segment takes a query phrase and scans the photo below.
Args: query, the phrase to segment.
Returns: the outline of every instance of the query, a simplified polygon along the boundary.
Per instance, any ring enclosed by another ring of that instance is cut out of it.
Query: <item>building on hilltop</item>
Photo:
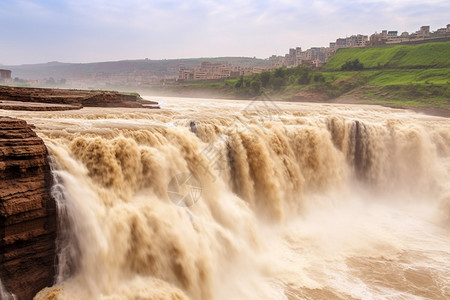
[[[368,36],[366,35],[356,34],[358,35],[353,35],[349,37],[346,38],[346,46],[349,47],[365,47],[368,41]]]
[[[346,39],[342,38],[337,38],[339,39],[336,39],[335,45],[336,49],[345,48],[346,48]]]
[[[421,26],[419,30],[414,33],[409,34],[408,32],[404,32],[398,36],[396,31],[389,31],[387,35],[387,39],[383,40],[383,44],[390,44],[413,43],[418,43],[422,42],[431,41],[445,40],[450,39],[450,24],[445,28],[440,28],[433,32],[430,31],[430,26]]]
[[[281,66],[279,60],[276,67],[284,66],[289,67],[299,66],[320,67],[338,50],[344,48],[376,46],[390,44],[413,43],[417,43],[446,40],[450,40],[450,23],[445,28],[441,28],[432,33],[430,30],[430,26],[421,26],[417,32],[409,34],[408,32],[403,32],[399,35],[397,30],[382,30],[380,34],[376,32],[369,37],[366,35],[358,34],[343,38],[337,38],[334,42],[330,42],[328,47],[315,47],[302,51],[302,47],[293,48],[289,49],[289,53],[285,55]],[[274,55],[271,59],[275,59]],[[275,66],[273,63],[271,66]]]
[[[296,47],[295,49],[293,48],[290,49],[288,54],[286,54],[282,63],[283,64],[276,66],[278,67],[282,66],[291,67],[302,66],[315,67],[317,68],[323,65],[336,51],[336,47],[331,48],[325,47],[313,47],[303,52],[301,47]]]
[[[421,26],[420,30],[419,30],[415,33],[420,37],[426,37],[430,35],[430,26]]]
[[[366,44],[369,46],[375,46],[382,45],[386,44],[388,38],[388,34],[387,30],[382,30],[382,32],[380,33],[375,32],[375,33],[371,35],[368,43]]]
[[[289,53],[285,55],[284,61],[284,65],[288,67],[295,66],[296,62],[297,49],[291,48],[289,50]],[[301,49],[300,47],[300,51],[301,53]]]
[[[435,32],[430,33],[430,36],[433,37],[437,37],[435,36],[442,37],[450,37],[450,24],[449,24],[445,27],[437,29]]]
[[[367,45],[368,41],[368,37],[367,35],[357,34],[358,35],[353,35],[349,37],[343,38],[339,38],[334,42],[330,42],[329,47],[329,48],[336,49],[355,47],[364,47]]]
[[[270,68],[275,69],[283,66],[284,58],[283,56],[272,55],[269,59]]]
[[[447,32],[447,28],[440,28],[438,29],[434,32],[434,33],[438,35],[446,34]]]
[[[387,39],[388,41],[397,39],[398,37],[398,31],[388,31],[387,34]]]

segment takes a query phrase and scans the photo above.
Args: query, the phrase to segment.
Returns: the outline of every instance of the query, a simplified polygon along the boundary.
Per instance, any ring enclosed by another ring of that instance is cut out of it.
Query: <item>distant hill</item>
[[[128,75],[132,74],[149,76],[164,77],[177,76],[180,68],[192,68],[198,66],[204,61],[209,61],[215,63],[227,63],[239,66],[268,66],[268,60],[244,57],[219,57],[217,58],[203,58],[181,59],[159,60],[141,59],[143,60],[129,60],[108,62],[88,63],[69,63],[51,62],[43,64],[33,64],[14,66],[1,66],[4,68],[12,70],[12,76],[27,80],[36,80],[48,78],[61,79],[63,78],[68,80],[75,79],[86,79],[93,78],[98,79],[103,76],[108,77],[116,75]]]
[[[427,43],[412,45],[404,45],[384,46],[368,48],[352,48],[340,49],[327,63],[322,70],[330,71],[335,70],[340,70],[341,66],[347,62],[357,59],[363,64],[365,69],[376,68],[445,68],[450,67],[450,41],[444,42]]]

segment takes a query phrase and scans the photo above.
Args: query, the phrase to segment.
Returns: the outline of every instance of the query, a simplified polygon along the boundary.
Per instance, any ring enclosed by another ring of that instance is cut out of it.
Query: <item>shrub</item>
[[[243,87],[244,81],[244,79],[242,75],[237,82],[236,81],[235,88],[239,88]]]
[[[273,85],[273,89],[277,91],[281,90],[281,88],[284,84],[284,80],[283,79],[279,77],[275,77],[273,80],[272,85]]]
[[[259,95],[260,93],[261,86],[261,82],[256,80],[252,81],[251,82],[250,87],[253,94],[255,95]]]
[[[341,70],[344,71],[356,71],[361,70],[365,67],[364,66],[359,60],[360,59],[356,59],[352,61],[347,61],[346,63],[341,66]]]
[[[325,82],[325,78],[322,74],[318,73],[316,74],[314,74],[313,79],[314,82]]]
[[[261,83],[263,87],[267,87],[270,80],[271,74],[270,72],[265,71],[260,74]]]

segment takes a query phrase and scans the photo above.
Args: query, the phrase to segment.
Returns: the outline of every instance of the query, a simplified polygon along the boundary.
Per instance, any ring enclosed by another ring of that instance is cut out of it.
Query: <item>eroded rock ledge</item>
[[[43,142],[25,121],[6,117],[0,117],[0,231],[1,235],[0,244],[0,278],[8,290],[16,295],[17,299],[31,299],[42,288],[52,285],[54,277],[55,267],[56,210],[55,203],[49,193],[51,182],[51,175],[47,157],[47,150]]]
[[[63,110],[80,109],[83,107],[114,107],[137,108],[159,108],[158,103],[153,101],[143,100],[139,95],[133,94],[125,94],[114,91],[94,91],[84,90],[62,89],[12,87],[0,86],[0,109],[19,110],[40,110],[44,111]]]

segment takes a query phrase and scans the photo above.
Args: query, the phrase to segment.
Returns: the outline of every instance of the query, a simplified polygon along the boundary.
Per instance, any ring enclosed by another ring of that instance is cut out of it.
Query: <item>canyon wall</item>
[[[55,267],[56,210],[55,203],[48,192],[52,181],[47,155],[47,150],[43,142],[25,121],[6,117],[0,117],[0,231],[1,235],[0,244],[0,277],[7,290],[15,295],[19,299],[30,299],[43,287],[52,285],[54,279]]]

